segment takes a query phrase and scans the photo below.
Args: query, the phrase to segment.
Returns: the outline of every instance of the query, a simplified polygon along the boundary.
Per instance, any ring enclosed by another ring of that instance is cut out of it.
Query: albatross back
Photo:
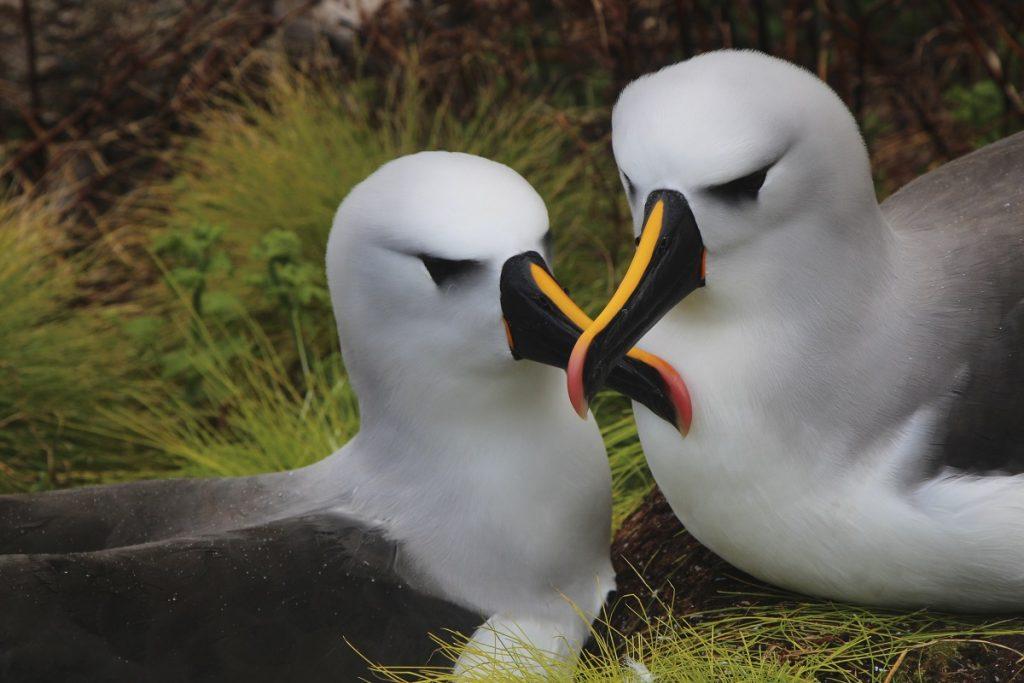
[[[919,270],[927,281],[915,283],[925,300],[917,302],[925,317],[920,322],[942,346],[924,349],[924,363],[934,363],[937,372],[951,371],[956,384],[948,399],[948,415],[933,438],[933,453],[926,472],[933,474],[949,469],[972,474],[1024,474],[1024,250],[1024,133],[1019,133],[945,165],[907,185],[882,204],[883,212],[912,260],[928,266]]]

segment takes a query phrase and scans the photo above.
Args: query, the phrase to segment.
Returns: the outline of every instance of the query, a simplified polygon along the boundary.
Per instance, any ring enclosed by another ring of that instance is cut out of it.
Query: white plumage
[[[639,434],[652,471],[674,510],[693,535],[732,563],[762,579],[797,591],[864,603],[974,610],[1010,610],[1024,607],[1024,429],[1017,421],[1024,410],[1024,332],[1024,136],[1018,135],[921,178],[878,207],[865,148],[852,117],[835,94],[818,79],[793,65],[758,53],[726,51],[701,56],[640,79],[624,89],[613,113],[613,146],[640,233],[646,195],[662,188],[685,194],[707,251],[706,284],[673,307],[642,340],[643,346],[676,365],[692,391],[695,413],[688,439],[637,404]],[[729,201],[711,188],[768,166],[768,172],[755,200]]]

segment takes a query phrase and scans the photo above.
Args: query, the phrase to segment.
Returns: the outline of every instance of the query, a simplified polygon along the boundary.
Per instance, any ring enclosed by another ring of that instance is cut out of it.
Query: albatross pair
[[[157,481],[0,499],[0,679],[55,680],[84,675],[95,680],[353,680],[366,669],[362,655],[377,663],[426,664],[444,628],[474,635],[458,669],[467,672],[489,651],[501,657],[522,646],[571,659],[615,580],[609,558],[611,477],[597,426],[579,421],[562,395],[563,373],[540,364],[515,362],[513,355],[562,366],[586,318],[554,283],[542,257],[549,225],[545,205],[529,184],[508,167],[464,154],[424,153],[389,162],[351,192],[338,210],[327,248],[328,279],[346,368],[359,399],[361,430],[344,448],[316,465],[292,472],[237,479]],[[670,419],[672,372],[656,358],[635,351],[612,371],[611,382]],[[501,303],[515,313],[516,324],[503,323]]]
[[[928,173],[878,206],[863,141],[847,108],[821,81],[798,67],[758,53],[727,51],[700,56],[638,80],[624,90],[613,112],[613,148],[639,236],[637,254],[613,300],[580,337],[569,366],[569,395],[581,413],[616,359],[637,340],[679,369],[693,396],[693,423],[687,439],[641,406],[635,412],[642,444],[654,475],[679,518],[696,538],[740,568],[762,579],[801,592],[870,604],[978,611],[1024,609],[1024,132]]]
[[[638,399],[637,422],[651,468],[677,514],[697,538],[751,574],[797,591],[876,604],[996,610],[1024,608],[1024,209],[1024,135],[1015,136],[933,172],[877,206],[862,139],[840,100],[811,74],[756,53],[724,52],[703,56],[642,79],[625,90],[613,114],[613,144],[639,236],[637,256],[608,308],[592,322],[560,291],[543,264],[546,211],[531,187],[505,167],[464,155],[422,154],[391,162],[354,190],[339,210],[328,251],[329,280],[347,366],[360,399],[362,430],[350,444],[318,465],[292,473],[234,480],[160,482],[0,499],[0,654],[0,674],[15,679],[94,671],[99,678],[338,678],[362,668],[344,638],[375,659],[418,663],[430,653],[420,634],[446,626],[473,633],[476,645],[499,652],[513,635],[560,656],[575,653],[613,581],[608,556],[610,481],[598,432],[558,399],[559,371],[511,362],[512,355],[568,368],[570,396],[578,411],[605,382]],[[639,339],[685,372],[685,384],[662,359],[629,348]]]

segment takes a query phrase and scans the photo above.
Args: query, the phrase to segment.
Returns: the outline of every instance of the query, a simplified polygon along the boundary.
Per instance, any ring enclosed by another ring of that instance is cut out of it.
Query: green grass
[[[587,178],[610,173],[603,146],[580,142],[587,112],[557,110],[539,99],[526,99],[484,84],[479,99],[455,113],[446,101],[429,103],[421,97],[415,66],[386,81],[357,81],[342,88],[273,62],[259,99],[240,94],[221,100],[197,118],[199,133],[170,158],[177,174],[157,196],[164,202],[151,213],[152,252],[163,278],[141,296],[151,313],[126,322],[125,327],[148,364],[151,381],[130,392],[128,405],[106,414],[116,425],[105,435],[180,462],[183,472],[198,475],[226,475],[298,467],[331,453],[357,430],[356,406],[337,356],[337,341],[323,274],[323,252],[336,206],[351,188],[388,159],[423,149],[443,149],[480,154],[507,163],[525,176],[549,202],[560,267],[577,296],[596,305],[615,281],[614,265],[628,252],[627,225],[608,219],[608,212],[624,211],[617,193],[595,187]],[[624,402],[609,401],[612,439],[624,445],[619,461],[632,502],[650,486]]]
[[[99,407],[116,403],[135,364],[131,351],[117,341],[116,309],[74,305],[77,281],[86,269],[81,259],[71,261],[59,255],[60,231],[56,212],[41,201],[0,200],[0,338],[0,491],[24,491],[92,481],[100,470],[112,478],[160,469],[167,463],[134,461],[134,454],[95,437],[90,431],[102,424]]]
[[[166,454],[181,463],[181,474],[196,476],[236,476],[298,468],[320,460],[344,445],[358,430],[357,400],[345,377],[338,354],[321,359],[297,376],[287,367],[279,351],[256,323],[249,319],[241,330],[212,329],[201,321],[195,321],[199,335],[185,344],[186,351],[194,361],[192,368],[202,379],[203,401],[192,400],[171,382],[130,395],[137,404],[131,408],[107,412],[107,421],[114,426],[111,437]]]
[[[782,606],[735,607],[677,617],[642,617],[647,627],[641,632],[626,635],[614,632],[600,619],[592,631],[593,641],[577,663],[554,659],[522,642],[515,660],[508,662],[473,653],[482,659],[481,675],[487,681],[571,681],[579,683],[646,680],[680,682],[748,681],[928,681],[967,671],[985,679],[995,675],[982,668],[967,668],[957,661],[963,647],[1005,648],[991,639],[1021,633],[1021,619],[982,620],[921,612],[895,613],[817,601],[802,601],[797,597]],[[377,667],[373,673],[381,680],[397,682],[455,682],[448,666],[426,668]],[[453,662],[463,649],[438,639],[439,650]],[[639,601],[623,597],[614,609],[635,609]],[[1016,668],[1024,667],[1024,653],[1007,648],[1019,661]],[[737,594],[739,604],[744,598],[757,599],[764,596]]]
[[[613,485],[613,528],[617,529],[625,518],[637,507],[652,488],[653,480],[645,461],[630,408],[625,400],[618,396],[603,394],[595,401],[594,409],[608,453]]]
[[[457,113],[447,101],[427,102],[421,94],[415,65],[386,81],[357,81],[342,87],[276,66],[259,100],[244,97],[227,100],[196,118],[201,134],[186,146],[175,162],[180,170],[172,186],[174,196],[165,224],[171,230],[189,230],[198,223],[223,228],[227,249],[241,272],[249,271],[250,253],[272,229],[296,234],[304,259],[319,266],[334,213],[341,199],[357,183],[389,159],[416,151],[438,149],[478,154],[510,165],[531,182],[548,202],[565,284],[589,303],[608,291],[614,277],[612,270],[629,248],[627,223],[608,216],[624,216],[625,208],[605,145],[582,142],[582,126],[592,115],[582,111],[555,110],[542,99],[520,97],[513,92],[482,83],[478,99]],[[248,278],[234,276],[231,280],[242,283]]]

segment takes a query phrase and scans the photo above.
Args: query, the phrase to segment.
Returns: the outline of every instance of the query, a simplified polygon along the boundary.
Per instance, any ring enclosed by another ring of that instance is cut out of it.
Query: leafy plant
[[[955,84],[946,91],[945,96],[952,117],[973,132],[972,143],[977,147],[993,142],[1003,136],[999,125],[1005,113],[1002,95],[997,84],[990,80],[982,80],[969,85]]]
[[[321,319],[331,319],[329,295],[325,286],[322,267],[316,267],[302,259],[300,240],[293,232],[282,230],[273,230],[266,234],[257,247],[253,249],[253,257],[266,265],[263,274],[249,279],[271,301],[277,303],[277,307],[286,320],[286,327],[290,329],[295,352],[299,360],[304,377],[310,373],[310,352],[304,340],[304,320],[311,311],[321,314]]]
[[[166,275],[173,285],[189,293],[192,308],[200,318],[205,314],[204,299],[208,289],[208,281],[212,276],[229,273],[231,269],[231,261],[225,252],[218,248],[224,233],[224,228],[204,223],[198,223],[187,231],[178,230],[165,233],[156,239],[153,246],[156,254],[164,258],[171,266]]]
[[[155,240],[153,247],[155,254],[164,259],[162,263],[166,287],[174,295],[187,297],[190,323],[184,338],[168,337],[164,318],[149,316],[137,318],[128,322],[125,327],[135,337],[141,348],[153,351],[159,349],[157,362],[164,379],[181,382],[189,402],[194,404],[202,400],[203,375],[197,364],[197,341],[203,336],[202,321],[207,318],[225,323],[241,315],[242,305],[230,292],[211,288],[214,279],[231,273],[231,260],[220,246],[224,229],[200,222],[189,230],[173,230],[165,233]],[[224,346],[219,352],[228,353],[231,346]]]

